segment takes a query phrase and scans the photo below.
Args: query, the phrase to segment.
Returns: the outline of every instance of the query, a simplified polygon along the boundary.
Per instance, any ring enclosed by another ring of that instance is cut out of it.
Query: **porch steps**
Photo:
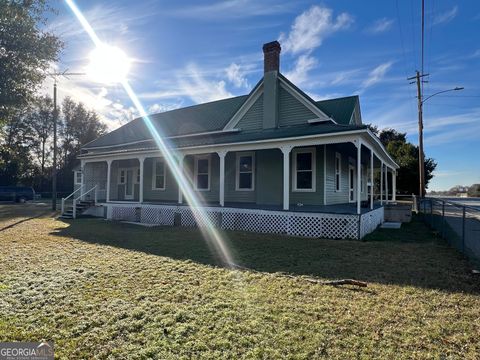
[[[79,201],[76,205],[76,218],[81,217],[82,213],[89,208],[94,205],[94,201],[92,200],[88,200],[84,201]],[[64,213],[59,216],[59,218],[68,219],[73,219],[73,205],[69,205],[71,206],[66,207]]]

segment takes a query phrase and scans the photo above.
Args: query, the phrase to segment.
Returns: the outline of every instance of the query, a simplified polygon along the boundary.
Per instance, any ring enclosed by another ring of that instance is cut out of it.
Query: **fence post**
[[[466,207],[464,206],[463,205],[462,223],[462,252],[465,253],[465,231],[466,213]]]
[[[445,224],[445,202],[446,201],[442,200],[442,219],[441,217],[442,225],[442,238],[445,238],[445,230],[444,232]]]

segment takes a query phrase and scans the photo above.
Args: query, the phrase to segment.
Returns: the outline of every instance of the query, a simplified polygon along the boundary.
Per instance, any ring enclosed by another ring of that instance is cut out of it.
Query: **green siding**
[[[154,160],[160,158],[146,158],[144,164],[144,201],[147,202],[151,201],[170,202],[178,202],[178,186],[176,181],[169,167],[165,164],[166,169],[165,172],[165,190],[158,190],[152,189],[153,181],[153,170]]]
[[[348,174],[349,164],[353,164],[356,169],[356,150],[352,144],[345,144],[341,145],[327,145],[327,159],[326,163],[327,170],[326,183],[327,205],[333,204],[348,203],[349,201],[349,193]],[[337,192],[335,190],[335,153],[337,152],[341,153],[341,190]],[[365,169],[363,179],[363,180],[366,185],[367,177],[366,167],[369,162],[369,157],[362,153],[362,163]],[[361,195],[361,200],[366,200],[368,196],[367,192],[365,191]]]
[[[267,150],[257,151],[256,160],[256,166],[257,170],[255,178],[260,179],[256,184],[256,204],[275,205],[281,205],[283,201],[283,153],[278,149],[271,149]]]
[[[303,104],[298,100],[289,92],[284,88],[280,85],[279,98],[279,125],[280,127],[297,125],[306,124],[308,120],[314,119],[318,117]]]
[[[290,204],[296,205],[296,204],[300,203],[304,205],[323,205],[324,172],[323,161],[323,146],[316,146],[315,149],[316,153],[315,158],[315,164],[316,184],[316,188],[314,192],[303,192],[293,191],[293,175],[295,170],[293,167],[293,149],[290,158],[290,166],[291,170],[290,185]],[[283,191],[282,194],[283,197]]]
[[[236,191],[236,152],[230,152],[226,154],[225,163],[225,202],[236,202],[255,203],[256,199],[257,168],[256,153],[255,156],[255,166],[254,191]]]
[[[262,129],[263,123],[263,95],[262,93],[255,102],[245,114],[239,122],[236,127],[245,131],[258,130]]]
[[[219,203],[219,158],[217,154],[210,154],[211,167],[210,168],[210,190],[206,191],[196,191],[194,184],[194,156],[190,155],[185,157],[184,164],[185,173],[186,173],[190,180],[192,189],[197,195],[201,202],[206,203]]]

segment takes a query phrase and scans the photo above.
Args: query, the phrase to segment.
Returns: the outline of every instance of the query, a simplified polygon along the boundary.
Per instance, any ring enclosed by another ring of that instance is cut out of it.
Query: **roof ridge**
[[[217,103],[224,101],[236,99],[242,97],[248,96],[248,94],[243,94],[245,95],[239,95],[227,98],[220,99],[206,102],[202,103],[194,104],[165,111],[152,114],[148,114],[148,116],[152,116],[161,114],[165,114],[181,110],[198,107],[204,105],[210,104]],[[142,117],[138,117],[133,120],[138,119]]]
[[[359,95],[352,95],[348,96],[344,96],[335,98],[324,99],[320,100],[315,100],[316,103],[325,101],[338,100],[350,98],[359,98]]]

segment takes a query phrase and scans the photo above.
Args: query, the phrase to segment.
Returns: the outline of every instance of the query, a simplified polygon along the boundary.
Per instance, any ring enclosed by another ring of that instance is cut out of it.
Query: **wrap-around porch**
[[[349,214],[359,214],[372,210],[390,200],[395,201],[396,171],[385,157],[379,156],[372,147],[358,139],[351,141],[306,145],[284,144],[276,148],[225,148],[209,152],[200,150],[175,152],[176,169],[171,166],[160,151],[143,154],[114,154],[100,158],[82,159],[80,172],[75,175],[77,188],[82,186],[84,192],[95,187],[97,200],[102,203],[169,204],[187,204],[186,197],[178,184],[179,172],[183,174],[189,190],[202,206],[289,211]]]

